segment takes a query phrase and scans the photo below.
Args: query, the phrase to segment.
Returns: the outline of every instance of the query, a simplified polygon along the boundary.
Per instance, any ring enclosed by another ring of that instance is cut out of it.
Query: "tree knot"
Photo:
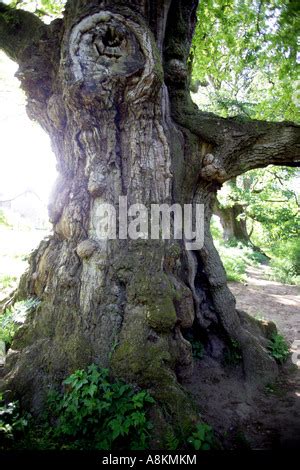
[[[200,174],[203,179],[211,181],[217,181],[221,183],[225,182],[228,176],[224,168],[221,160],[217,157],[210,153],[209,153],[204,156],[202,164],[203,164]]]

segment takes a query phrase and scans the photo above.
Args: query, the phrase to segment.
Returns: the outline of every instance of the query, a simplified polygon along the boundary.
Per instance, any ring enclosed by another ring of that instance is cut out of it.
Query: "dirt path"
[[[267,265],[258,267],[250,267],[247,271],[247,285],[236,283],[229,283],[229,287],[235,296],[237,301],[237,308],[246,312],[257,318],[274,321],[278,329],[292,345],[294,340],[300,340],[300,288],[297,286],[283,284],[265,279],[268,269]]]
[[[259,389],[255,385],[244,382],[242,366],[223,367],[216,361],[209,357],[205,357],[196,362],[193,376],[186,386],[194,396],[201,410],[201,414],[204,420],[211,424],[225,449],[287,449],[300,447],[300,369],[288,359],[277,381]],[[296,339],[300,340],[300,291],[299,287],[282,284],[264,279],[267,267],[249,268],[247,285],[236,283],[230,283],[230,288],[236,297],[238,309],[246,311],[255,317],[274,321],[278,329],[291,345]]]

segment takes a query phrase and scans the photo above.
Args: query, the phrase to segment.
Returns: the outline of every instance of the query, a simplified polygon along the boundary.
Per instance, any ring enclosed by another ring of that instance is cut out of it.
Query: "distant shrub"
[[[269,279],[288,284],[300,285],[300,242],[297,240],[290,240],[273,245],[271,249],[271,256],[272,258],[270,262],[271,271],[269,275]]]
[[[211,225],[214,239],[214,242],[219,253],[226,272],[227,280],[237,282],[245,282],[247,277],[246,274],[246,270],[248,266],[255,266],[261,263],[265,263],[269,259],[262,253],[253,249],[251,245],[245,245],[235,239],[225,242],[220,235],[219,229],[215,222]]]
[[[1,316],[0,314],[0,341],[4,342],[7,348],[11,345],[12,340],[18,327],[17,326],[17,325],[14,321],[14,315],[12,310],[11,309],[7,309]]]

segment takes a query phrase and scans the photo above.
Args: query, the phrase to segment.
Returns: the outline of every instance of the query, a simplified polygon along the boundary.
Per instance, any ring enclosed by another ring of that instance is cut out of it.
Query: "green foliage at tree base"
[[[192,351],[193,357],[197,359],[201,359],[203,357],[204,353],[204,348],[203,344],[199,341],[195,340],[190,340],[190,341],[192,345]]]
[[[237,341],[233,340],[231,340],[229,346],[225,352],[224,358],[224,362],[226,365],[235,366],[242,362],[242,355],[240,346]]]
[[[100,368],[93,363],[85,370],[77,370],[63,382],[64,391],[60,393],[52,390],[49,394],[46,406],[40,418],[33,417],[27,413],[22,413],[17,401],[8,403],[0,395],[0,450],[141,450],[149,448],[151,435],[153,427],[149,417],[150,408],[155,402],[147,390],[143,390],[119,380],[111,380],[108,369]],[[217,442],[212,429],[208,424],[202,422],[186,432],[188,437],[184,442],[179,439],[171,425],[165,434],[164,445],[165,450],[175,450],[179,448],[201,450],[209,450],[217,447]]]
[[[277,333],[275,333],[270,340],[268,348],[271,356],[278,362],[281,364],[286,361],[290,353],[289,351],[289,347],[283,336]]]
[[[214,448],[216,444],[214,434],[212,428],[208,424],[204,423],[198,423],[195,430],[188,440],[188,442],[194,450],[210,450]]]
[[[84,450],[139,450],[148,448],[152,427],[149,417],[150,406],[154,404],[154,400],[148,392],[118,380],[114,381],[110,379],[109,371],[92,364],[85,370],[77,370],[63,382],[64,392],[50,391],[46,408],[38,423],[34,420],[26,418],[26,432],[20,435],[19,428],[19,420],[23,418],[18,414],[13,413],[17,405],[13,403],[2,407],[0,413],[5,417],[2,423],[6,448],[17,449],[50,449],[67,450],[71,449]],[[12,419],[7,420],[7,410],[12,410]]]
[[[11,402],[7,404],[5,402],[2,394],[0,394],[0,450],[4,450],[6,448],[6,444],[19,434],[25,433],[28,425],[28,416],[24,415],[22,417],[19,407],[18,402]]]
[[[86,370],[78,370],[64,381],[66,389],[64,395],[52,393],[50,410],[53,417],[58,418],[53,435],[65,442],[64,447],[71,448],[90,448],[106,450],[117,448],[143,449],[147,447],[147,443],[150,435],[151,426],[147,417],[146,408],[155,402],[146,390],[136,390],[133,386],[120,381],[110,382],[108,369],[101,369],[93,364]]]

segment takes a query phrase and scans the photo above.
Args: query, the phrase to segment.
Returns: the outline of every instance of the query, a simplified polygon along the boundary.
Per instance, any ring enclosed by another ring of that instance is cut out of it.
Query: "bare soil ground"
[[[262,265],[256,268],[252,267],[248,268],[247,273],[247,285],[236,283],[230,283],[229,286],[236,298],[237,302],[237,308],[245,311],[255,317],[261,319],[272,320],[276,325],[278,330],[291,344],[296,340],[300,340],[300,288],[297,286],[283,284],[265,279],[266,275],[268,271],[268,267]]]
[[[205,356],[200,360],[196,361],[193,377],[185,385],[194,396],[200,407],[203,419],[211,424],[225,449],[279,449],[300,448],[300,369],[289,359],[281,369],[279,377],[275,382],[262,387],[245,382],[241,366],[228,365],[224,369],[217,361]],[[296,286],[285,285],[265,279],[267,267],[263,266],[258,268],[249,268],[247,275],[247,284],[230,283],[230,288],[236,297],[238,309],[243,310],[257,318],[275,321],[279,331],[296,350],[294,340],[300,340],[300,289]]]

